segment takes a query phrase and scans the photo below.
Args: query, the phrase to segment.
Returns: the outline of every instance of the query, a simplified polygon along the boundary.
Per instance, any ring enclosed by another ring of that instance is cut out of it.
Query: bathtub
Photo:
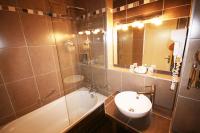
[[[89,93],[88,89],[84,87],[81,88],[58,99],[46,105],[15,120],[9,123],[3,127],[0,131],[0,133],[60,133],[68,130],[81,120],[84,118],[98,107],[103,104],[104,100],[105,102],[106,97],[98,93]]]

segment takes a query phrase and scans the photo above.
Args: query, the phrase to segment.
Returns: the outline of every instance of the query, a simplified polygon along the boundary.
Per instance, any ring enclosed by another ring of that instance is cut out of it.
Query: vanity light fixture
[[[100,32],[105,33],[105,31],[103,30],[104,29],[98,28],[93,30],[91,29],[92,30],[79,31],[78,33],[79,35],[83,35],[85,32],[86,35],[90,35],[91,33],[94,34],[98,34]],[[74,36],[75,36],[75,35],[74,34]]]
[[[150,20],[152,24],[159,25],[163,24],[162,23],[162,20],[158,17],[154,17],[156,18],[153,18]]]
[[[132,26],[133,28],[137,28],[136,27],[140,29],[143,28],[145,23],[151,23],[157,25],[161,25],[162,23],[162,19],[159,17],[154,17],[154,18],[146,20],[140,21],[135,21],[131,23],[127,24],[128,23],[124,24],[120,24],[116,26],[116,30],[124,30],[124,31],[128,30],[128,26]]]

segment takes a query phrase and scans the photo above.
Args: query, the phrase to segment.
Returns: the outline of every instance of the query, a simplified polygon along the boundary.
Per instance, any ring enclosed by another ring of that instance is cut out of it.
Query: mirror
[[[172,32],[178,29],[182,29],[187,27],[189,20],[189,18],[179,18],[175,19],[162,21],[162,23],[158,25],[156,25],[152,23],[146,23],[142,26],[140,27],[136,27],[128,26],[128,28],[127,29],[122,27],[121,29],[117,28],[113,28],[114,48],[113,47],[114,51],[113,50],[114,56],[114,65],[119,67],[123,67],[127,68],[134,63],[137,63],[138,65],[149,66],[153,65],[156,69],[156,70],[167,71],[171,71],[174,63],[173,60],[174,44],[175,42],[171,40]]]
[[[103,28],[99,28],[95,30],[99,32],[93,34],[91,30],[91,34],[87,35],[86,34],[78,35],[78,41],[79,57],[79,61],[80,63],[90,65],[88,64],[95,65],[104,66],[104,32]],[[93,32],[95,31],[94,29]]]

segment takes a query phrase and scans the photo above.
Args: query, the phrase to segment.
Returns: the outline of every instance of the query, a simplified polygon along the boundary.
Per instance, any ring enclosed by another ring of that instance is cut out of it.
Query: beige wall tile
[[[33,76],[33,75],[27,50],[26,48],[14,48],[10,49],[0,49],[0,67],[3,77],[5,81],[6,82],[11,82],[25,78]]]
[[[105,89],[103,88],[106,84],[106,69],[104,68],[92,67],[92,79],[94,83],[98,86],[100,87],[98,88]]]
[[[35,0],[18,0],[18,5],[23,8],[36,9],[36,10],[49,11],[50,10],[48,0],[40,0],[36,2]]]
[[[15,110],[17,114],[18,115],[19,115],[30,112],[31,111],[40,105],[38,91],[37,93],[37,88],[33,78],[30,78],[23,80],[9,84],[6,84],[12,102]]]
[[[109,91],[110,91],[114,93],[116,91],[121,91],[122,87],[122,72],[120,71],[111,70],[107,70],[107,81],[109,86],[111,87]]]
[[[155,100],[155,104],[166,108],[172,110],[173,108],[175,96],[175,92],[170,90],[171,82],[169,81],[158,79],[155,80],[156,89]]]
[[[17,12],[15,12],[1,11],[0,14],[0,39],[1,37],[0,44],[0,48],[14,47],[25,46],[25,42],[21,28],[21,26],[19,20],[19,16]]]
[[[0,4],[9,5],[15,6],[16,5],[16,1],[18,0],[0,0]]]
[[[12,108],[11,101],[10,103],[9,97],[5,89],[7,89],[3,86],[5,85],[0,85],[0,119],[2,119],[7,116],[10,116],[14,114],[14,112]]]
[[[41,76],[37,76],[36,78],[38,86],[39,91],[41,98],[43,104],[46,104],[58,98],[59,96],[60,98],[60,92],[59,83],[57,77],[56,72],[54,72]]]
[[[53,45],[55,44],[55,40],[53,34],[52,28],[51,21],[50,17],[45,16],[33,15],[31,13],[31,15],[23,13],[19,14],[21,15],[22,22],[25,35],[27,43],[30,46],[47,45]]]
[[[178,97],[178,101],[177,105],[176,109],[177,107],[178,112],[175,112],[173,126],[172,124],[173,131],[178,131],[184,133],[196,132],[200,132],[199,124],[200,114],[200,102],[195,100],[189,99],[182,97]]]
[[[42,46],[40,47],[29,47],[29,50],[32,63],[34,71],[36,75],[44,74],[49,72],[56,71],[56,65],[55,67],[53,48],[52,46]]]
[[[86,81],[89,81],[87,80],[92,81],[92,75],[91,66],[83,65],[80,66],[81,75],[85,76],[84,77],[84,81],[88,82]]]
[[[144,87],[145,81],[145,77],[137,74],[133,74],[129,72],[123,72],[122,75],[122,91],[128,90],[137,91],[142,90]]]

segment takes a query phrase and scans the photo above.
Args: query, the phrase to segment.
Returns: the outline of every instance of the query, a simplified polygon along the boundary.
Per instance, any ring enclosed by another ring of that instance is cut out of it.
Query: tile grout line
[[[59,74],[58,72],[60,72],[61,80],[62,78],[62,83],[63,85],[63,81],[61,73],[61,69],[60,66],[61,68],[59,57],[57,50],[56,39],[54,32],[53,22],[52,18],[50,19],[52,28],[52,34],[54,35],[52,35],[54,42],[55,45],[54,45],[52,49],[53,49],[52,53],[53,55],[53,60],[56,71],[56,75],[57,81],[59,88],[59,92],[60,96],[62,96],[60,83],[59,82],[58,74]],[[54,52],[54,47],[55,47],[55,51],[57,55],[59,69],[57,71],[57,68],[55,58],[56,58],[53,52]],[[63,90],[63,93],[65,93],[63,88],[62,92]],[[63,87],[64,89],[64,84]]]
[[[46,76],[46,75],[56,72],[58,70],[54,70],[52,71],[51,71],[44,73],[36,75],[36,77]]]
[[[122,83],[123,78],[122,75],[123,77],[122,73],[123,74],[121,70],[120,73],[120,78],[121,86],[120,84],[121,89],[120,87],[120,92],[124,91],[123,90],[123,81]]]
[[[33,47],[33,48],[36,47],[51,47],[56,45],[43,45],[31,46],[27,46],[23,45],[25,46],[16,46],[12,47],[14,46],[10,47],[4,47],[0,48],[0,50],[3,49],[16,49],[20,48]],[[30,44],[30,43],[29,42],[29,44]]]
[[[56,69],[57,66],[55,60],[56,56],[55,58],[54,51],[54,47],[55,47],[57,46],[52,46],[51,50],[52,48],[52,54],[51,52],[53,59],[54,64],[56,71],[56,76],[57,82],[59,89],[59,93],[61,97],[61,87],[59,82],[57,68]],[[56,53],[57,53],[57,52],[56,51]]]
[[[166,119],[171,121],[171,118],[169,118],[158,113],[152,111],[151,113],[155,114],[156,115]]]
[[[8,114],[10,115],[6,115],[2,117],[0,117],[0,121],[13,116],[14,115],[16,114]],[[15,115],[15,117],[16,117],[16,116]],[[1,126],[2,126],[2,125],[1,124]]]
[[[35,76],[29,76],[31,77],[21,78],[21,79],[9,82],[5,82],[5,84],[10,84],[22,81],[28,79],[33,78],[35,78],[33,77]],[[50,71],[46,73],[39,74],[36,76],[35,77],[39,77],[48,75],[49,74],[56,72],[58,70],[53,70],[55,71]]]
[[[16,119],[16,112],[14,108],[14,106],[12,102],[11,98],[9,94],[7,86],[6,86],[4,78],[1,72],[0,73],[0,77],[2,78],[3,84],[5,88],[6,93],[8,96],[9,101],[11,105],[11,107],[14,113]]]
[[[39,100],[38,98],[40,106],[42,106],[42,101],[41,96],[39,90],[38,83],[37,85],[36,77],[33,66],[31,58],[30,53],[27,42],[26,37],[24,32],[23,23],[21,17],[22,17],[20,12],[18,12],[18,16],[20,24],[21,29],[23,36],[26,46],[26,48],[29,60],[33,75],[34,82],[36,86],[37,94],[38,92],[38,96]]]
[[[182,98],[191,100],[196,102],[200,102],[200,99],[197,99],[191,98],[187,96],[185,96],[178,94],[178,96]]]
[[[31,77],[22,78],[18,80],[7,82],[5,82],[6,86],[8,84],[11,84],[22,81],[27,79],[34,78],[34,76],[29,76]]]

